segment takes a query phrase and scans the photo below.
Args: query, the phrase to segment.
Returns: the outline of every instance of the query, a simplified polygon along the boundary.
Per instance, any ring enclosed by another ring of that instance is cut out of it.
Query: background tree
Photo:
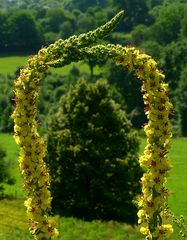
[[[125,0],[119,0],[117,1],[113,0],[113,5],[117,7],[118,10],[124,9],[126,14],[125,13],[124,19],[120,25],[120,31],[131,31],[133,27],[137,25],[138,24],[150,24],[151,22],[151,17],[148,12],[149,9],[145,0],[129,0],[123,1]]]
[[[174,93],[178,87],[180,79],[180,76],[183,70],[187,63],[187,38],[183,38],[183,39],[176,42],[173,42],[169,44],[163,49],[162,56],[162,68],[165,69],[166,77],[168,79],[169,83],[170,89],[172,92],[173,95]]]
[[[183,69],[182,73],[181,74],[181,78],[179,83],[179,87],[177,91],[178,101],[177,100],[178,105],[177,105],[179,110],[181,127],[181,132],[182,136],[183,136],[187,137],[187,77],[186,79],[187,73],[187,64]]]
[[[7,161],[5,160],[6,154],[6,153],[1,147],[0,150],[0,198],[3,197],[4,188],[3,184],[5,183],[11,185],[15,183],[15,179],[11,177],[9,169],[9,165]]]
[[[152,15],[155,20],[154,24],[151,27],[152,31],[152,38],[157,40],[159,44],[165,45],[172,42],[172,41],[176,41],[179,38],[181,30],[181,21],[183,21],[183,19],[187,10],[187,5],[183,3],[178,2],[176,3],[177,2],[170,4],[156,7],[151,11]]]
[[[41,32],[31,12],[30,11],[22,10],[18,10],[20,11],[9,12],[10,16],[9,16],[7,25],[8,29],[7,40],[7,50],[12,51],[30,51],[37,50],[41,45],[43,40],[42,37]]]
[[[0,27],[0,50],[5,50],[7,45],[7,15],[5,13],[1,13],[0,11],[0,24],[1,22]]]
[[[147,5],[149,9],[150,9],[158,5],[161,5],[162,4],[164,0],[147,0]]]
[[[73,0],[69,1],[69,5],[68,3],[69,8],[74,9],[72,8],[76,8],[82,11],[83,12],[85,12],[89,7],[94,6],[98,4],[99,4],[99,0],[83,0],[75,1],[77,0]],[[105,0],[101,1],[104,2],[104,1]]]
[[[12,89],[13,81],[15,77],[14,75],[10,76],[5,76],[0,74],[0,82],[1,86],[0,91],[0,113],[1,111],[0,120],[0,131],[3,132],[12,132],[13,130],[13,122],[10,116],[12,113],[12,102],[11,100],[13,97]]]
[[[144,106],[143,101],[140,90],[141,86],[140,82],[134,75],[123,68],[124,67],[114,65],[112,62],[109,62],[105,70],[105,76],[109,81],[110,84],[114,84],[122,95],[127,105],[127,111],[130,117],[134,127],[139,128],[145,123],[146,119],[144,112]]]
[[[66,12],[62,9],[58,9],[52,8],[47,10],[45,15],[44,22],[42,22],[42,26],[43,26],[45,31],[49,32],[53,32],[58,33],[60,29],[60,25],[65,21],[67,17],[66,16]]]
[[[102,80],[92,84],[87,84],[84,80],[79,80],[77,84],[71,88],[68,93],[64,95],[60,103],[58,112],[51,117],[47,137],[47,146],[48,154],[46,160],[49,166],[52,178],[52,182],[53,210],[66,216],[73,216],[87,220],[98,219],[124,221],[130,223],[135,223],[136,219],[136,208],[132,203],[133,197],[139,193],[139,179],[142,173],[137,161],[137,157],[139,142],[136,134],[120,105],[114,102],[109,95],[109,86],[106,81]]]

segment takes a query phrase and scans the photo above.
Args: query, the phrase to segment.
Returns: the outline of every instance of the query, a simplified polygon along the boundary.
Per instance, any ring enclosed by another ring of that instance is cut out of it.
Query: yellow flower
[[[170,237],[172,235],[173,231],[172,225],[170,224],[167,224],[159,226],[156,232],[156,234],[159,238],[159,240],[165,239]]]
[[[141,227],[140,230],[140,232],[144,235],[148,236],[150,233],[150,232],[148,228],[149,227]]]
[[[138,222],[138,224],[142,223],[145,219],[146,221],[146,215],[145,211],[146,210],[140,209],[137,214],[139,219]]]
[[[57,239],[59,236],[59,231],[55,228],[52,235],[52,239]]]
[[[151,163],[151,159],[146,156],[148,155],[142,155],[144,156],[140,156],[139,159],[140,166],[145,167],[149,167]]]
[[[31,207],[32,203],[32,198],[27,198],[29,199],[25,200],[24,204],[27,208]]]
[[[153,182],[153,180],[152,173],[150,172],[148,173],[144,173],[142,179],[141,177],[141,182],[142,184],[146,184],[146,186],[152,186]]]

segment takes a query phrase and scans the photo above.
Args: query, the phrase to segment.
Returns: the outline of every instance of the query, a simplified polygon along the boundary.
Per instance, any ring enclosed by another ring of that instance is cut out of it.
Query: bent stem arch
[[[40,87],[39,84],[42,74],[50,67],[61,67],[67,64],[87,58],[94,57],[98,59],[113,59],[116,64],[119,64],[130,71],[134,71],[135,75],[141,80],[142,84],[141,90],[145,106],[145,112],[149,122],[143,127],[147,136],[147,145],[145,148],[143,156],[140,157],[140,165],[147,170],[141,179],[142,187],[142,193],[139,200],[139,206],[140,210],[138,211],[139,221],[144,226],[139,230],[149,239],[157,240],[169,238],[173,230],[171,224],[164,224],[164,218],[167,217],[167,203],[168,191],[164,185],[166,181],[167,174],[171,167],[167,154],[170,145],[171,131],[169,116],[172,110],[172,105],[169,101],[168,94],[168,86],[164,82],[164,76],[161,71],[157,68],[156,63],[151,57],[138,51],[132,47],[123,47],[120,45],[93,45],[98,38],[102,38],[112,30],[121,18],[123,12],[120,12],[109,22],[94,31],[78,36],[73,36],[66,40],[61,39],[48,47],[40,50],[37,55],[30,58],[27,65],[22,69],[19,77],[15,82],[15,108],[12,116],[14,120],[14,136],[16,141],[20,146],[20,151],[19,164],[24,180],[24,187],[27,193],[27,199],[25,203],[29,220],[30,232],[34,235],[35,239],[41,240],[56,239],[59,235],[55,225],[49,217],[49,213],[51,208],[50,177],[46,165],[43,160],[46,153],[46,147],[42,138],[37,131],[38,124],[36,119],[37,113],[37,109],[36,105],[38,100]]]

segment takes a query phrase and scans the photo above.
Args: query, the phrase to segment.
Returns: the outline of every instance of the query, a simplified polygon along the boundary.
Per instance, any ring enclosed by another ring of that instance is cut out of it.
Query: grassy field
[[[170,190],[171,188],[171,195],[169,199],[169,204],[171,208],[172,211],[177,215],[184,215],[184,216],[187,221],[187,139],[178,139],[173,141],[172,146],[170,153],[171,163],[172,161],[173,168],[170,175],[168,179],[168,186]]]
[[[167,185],[171,192],[171,194],[169,198],[169,205],[172,211],[177,215],[184,215],[187,221],[187,139],[183,138],[177,138],[179,139],[174,139],[172,142],[172,146],[169,153],[169,156],[171,160],[173,167],[168,178],[168,180]],[[143,152],[143,149],[145,145],[145,139],[142,139],[142,142],[140,148],[140,152]]]
[[[0,55],[0,73],[5,74],[10,74],[16,71],[18,67],[25,65],[28,57],[27,55],[10,56],[8,55]]]
[[[31,55],[29,54],[16,54],[11,53],[13,54],[3,54],[5,55],[0,54],[0,73],[3,74],[10,74],[15,72],[18,67],[26,65],[28,58]],[[52,71],[54,73],[65,75],[69,72],[73,65],[78,67],[80,71],[80,72],[89,73],[90,73],[89,67],[86,63],[80,62],[78,63],[71,63],[71,64],[61,68],[51,68],[50,71]],[[101,72],[101,70],[97,65],[94,69],[94,73],[97,74]]]
[[[18,240],[28,240],[33,238],[28,233],[26,221],[26,217],[23,205],[23,198],[24,194],[21,190],[21,176],[17,167],[18,149],[11,135],[4,134],[0,134],[0,145],[4,147],[7,151],[7,159],[10,163],[13,176],[18,180],[15,186],[6,186],[6,193],[14,195],[21,198],[16,200],[0,200],[0,240],[7,240],[11,239]],[[136,228],[123,224],[112,222],[107,222],[107,223],[96,221],[90,223],[81,221],[73,218],[60,218],[58,219],[60,231],[63,237],[60,239],[67,240],[118,240],[142,240]],[[171,195],[169,199],[169,205],[177,217],[182,213],[187,220],[187,173],[186,160],[187,152],[187,139],[174,139],[170,153],[170,157],[174,166],[168,179],[168,185],[171,191]],[[174,236],[170,239],[175,240],[180,240],[176,230]],[[142,152],[145,145],[145,139],[142,139],[141,152]]]
[[[60,231],[61,238],[59,239],[66,240],[125,240],[142,240],[141,236],[138,232],[137,229],[127,225],[114,222],[99,222],[101,221],[86,222],[73,218],[63,218],[55,217],[59,225],[58,227]],[[22,200],[13,200],[15,201],[7,200],[0,200],[0,240],[11,240],[9,239],[17,240],[29,240],[33,239],[28,232],[27,227],[27,221],[25,211]]]

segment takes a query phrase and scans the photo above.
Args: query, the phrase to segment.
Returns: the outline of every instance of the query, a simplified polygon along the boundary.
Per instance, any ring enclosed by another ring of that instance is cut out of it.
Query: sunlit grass
[[[13,54],[12,52],[12,56],[9,52],[9,54],[5,54],[1,55],[0,53],[0,73],[3,74],[11,74],[15,72],[18,68],[18,67],[22,67],[25,66],[30,55],[28,54]],[[61,74],[63,75],[67,75],[72,67],[74,66],[78,67],[81,73],[85,73],[90,74],[90,70],[88,64],[87,64],[83,62],[80,62],[76,63],[72,63],[68,65],[61,68],[50,68],[50,71],[53,73]],[[102,71],[101,70],[97,65],[94,69],[94,74],[98,74]]]
[[[5,74],[11,74],[15,72],[18,68],[19,67],[24,65],[25,63],[26,65],[27,57],[28,56],[6,56],[2,57],[1,55],[0,60],[0,73]]]
[[[168,181],[167,183],[169,190],[170,188],[171,193],[169,197],[169,204],[170,208],[177,216],[182,215],[184,216],[187,221],[187,139],[185,138],[179,138],[173,140],[171,146],[171,148],[169,152],[169,156],[172,163],[173,167],[168,177]],[[142,139],[141,145],[140,148],[140,152],[143,152],[143,149],[146,143],[145,144],[145,139]]]
[[[23,200],[12,200],[14,201],[8,200],[1,200],[0,203],[0,239],[5,240],[13,239],[14,240],[29,240],[33,239],[31,235],[29,234],[28,229],[26,216],[25,211],[23,204]]]
[[[62,240],[123,240],[135,240],[137,239],[142,240],[141,235],[138,233],[137,229],[125,224],[123,224],[111,221],[109,222],[103,222],[99,221],[87,222],[73,218],[56,217],[59,227],[61,237],[59,238]],[[28,233],[27,219],[25,211],[25,207],[23,205],[23,200],[0,200],[0,239],[5,240],[11,240],[9,239],[18,240],[29,240],[33,239],[29,232]]]
[[[169,198],[169,204],[173,212],[178,215],[182,214],[185,218],[187,221],[187,139],[184,139],[180,138],[182,139],[177,139],[172,142],[172,147],[169,156],[170,156],[173,167],[173,168],[169,177],[168,178],[168,186],[171,191],[171,194]]]

